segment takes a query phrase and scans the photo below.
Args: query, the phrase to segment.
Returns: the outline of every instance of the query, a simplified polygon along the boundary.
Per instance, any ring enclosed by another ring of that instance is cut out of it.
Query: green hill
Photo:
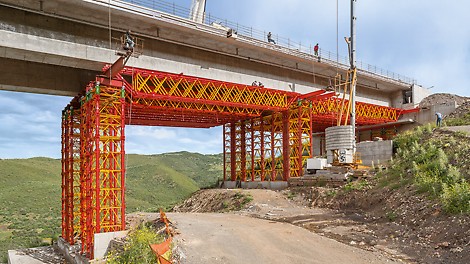
[[[61,209],[61,161],[57,159],[43,158],[32,158],[30,159],[10,159],[0,160],[0,214],[0,262],[6,261],[6,250],[21,247],[31,247],[49,243],[51,238],[55,238],[60,235]],[[127,212],[142,211],[155,211],[162,207],[167,209],[180,202],[199,189],[214,185],[222,175],[222,155],[204,155],[196,153],[181,152],[146,156],[131,154],[127,156],[126,194]]]

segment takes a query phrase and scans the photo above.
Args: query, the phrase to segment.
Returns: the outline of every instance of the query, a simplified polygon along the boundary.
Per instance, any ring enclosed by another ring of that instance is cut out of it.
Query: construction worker
[[[314,47],[314,55],[317,56],[318,56],[319,46],[318,42]]]
[[[135,44],[131,35],[131,31],[129,30],[127,30],[125,35],[124,46],[123,45],[124,50],[130,51],[132,52],[134,48]]]
[[[439,112],[436,112],[435,114],[437,118],[436,121],[436,126],[439,127],[441,126],[442,116],[443,115]]]
[[[272,43],[275,44],[277,43],[272,39],[272,34],[270,31],[267,35],[268,43]]]

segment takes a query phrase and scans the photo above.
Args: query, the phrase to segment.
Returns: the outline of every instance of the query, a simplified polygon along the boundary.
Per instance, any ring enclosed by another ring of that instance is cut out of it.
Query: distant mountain
[[[61,209],[61,161],[57,159],[42,158],[19,159],[0,159],[0,262],[6,262],[6,250],[21,247],[30,247],[50,243],[50,238],[55,238],[60,235]],[[127,212],[144,211],[156,211],[161,207],[168,209],[182,201],[196,191],[216,184],[218,178],[222,178],[222,154],[208,155],[185,152],[177,152],[155,155],[140,155],[132,154],[126,155],[127,162],[126,185],[126,198]]]

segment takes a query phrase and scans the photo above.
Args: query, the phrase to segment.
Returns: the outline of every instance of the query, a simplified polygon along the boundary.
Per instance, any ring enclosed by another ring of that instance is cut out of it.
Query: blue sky
[[[426,87],[433,87],[431,91],[453,93],[470,97],[470,17],[467,13],[470,9],[470,1],[404,0],[387,1],[371,0],[357,0],[357,52],[358,60],[401,74],[417,79],[418,83]],[[336,0],[291,0],[287,1],[265,0],[207,0],[207,12],[214,16],[226,19],[261,30],[266,30],[306,45],[318,43],[322,49],[336,52]],[[38,156],[60,158],[60,121],[61,111],[71,98],[65,97],[29,94],[0,91],[0,158],[22,158]],[[129,126],[126,130],[126,153],[150,154],[184,150],[203,153],[222,153],[222,141],[221,128],[205,129],[189,129],[158,127],[143,127]],[[349,35],[349,0],[339,0],[339,53],[346,56],[347,48],[342,37]],[[175,4],[189,8],[191,0],[176,0]]]

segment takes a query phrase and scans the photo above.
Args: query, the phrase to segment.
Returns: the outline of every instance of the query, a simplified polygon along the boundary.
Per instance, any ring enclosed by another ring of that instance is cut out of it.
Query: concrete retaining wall
[[[387,163],[389,161],[390,161],[393,155],[393,144],[392,140],[387,140],[383,141],[367,141],[358,143],[357,146],[356,151],[360,153],[363,165],[371,166],[372,164],[375,165]]]

